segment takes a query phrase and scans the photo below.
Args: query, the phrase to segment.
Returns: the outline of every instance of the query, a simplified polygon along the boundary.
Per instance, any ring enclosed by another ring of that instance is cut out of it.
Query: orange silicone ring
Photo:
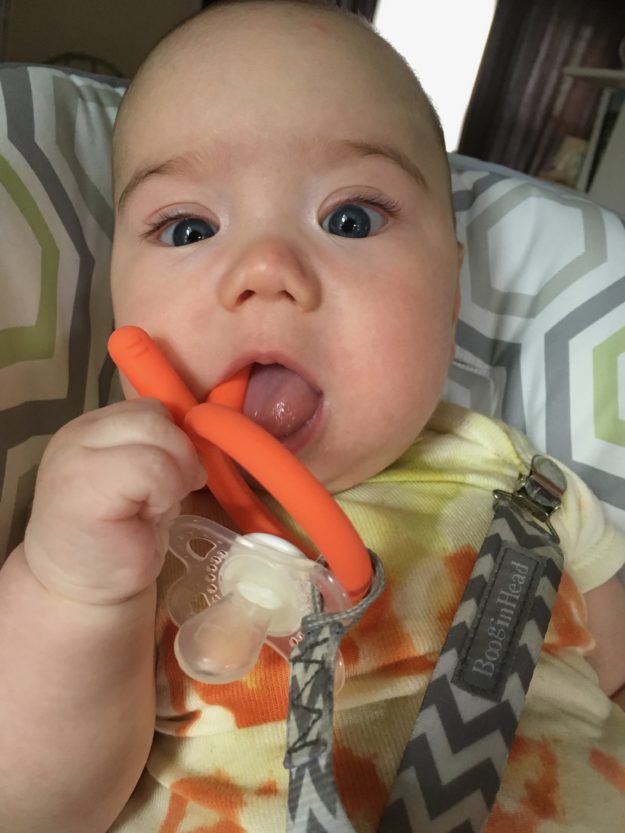
[[[233,408],[233,403],[241,409],[248,377],[243,373],[211,392],[208,403],[199,404],[177,373],[146,332],[138,327],[125,326],[115,331],[109,339],[109,351],[114,362],[139,394],[159,399],[168,407],[176,423],[186,430],[202,457],[209,473],[207,485],[226,511],[243,530],[270,532],[293,541],[292,536],[249,488],[233,464],[234,459],[272,494],[299,524],[325,558],[331,570],[355,601],[367,592],[371,578],[371,563],[365,547],[350,521],[327,491],[302,463],[267,432]]]

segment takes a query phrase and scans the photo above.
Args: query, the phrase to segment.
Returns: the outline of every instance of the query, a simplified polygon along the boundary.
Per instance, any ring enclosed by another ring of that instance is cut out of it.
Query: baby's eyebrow
[[[149,164],[138,169],[132,176],[120,194],[117,204],[117,211],[120,212],[131,194],[140,184],[153,175],[174,175],[178,174],[187,175],[191,175],[197,168],[198,163],[202,161],[198,159],[199,154],[195,152],[188,152],[171,158],[157,164]]]
[[[428,186],[425,176],[419,167],[413,160],[397,147],[381,142],[374,142],[358,140],[340,139],[323,144],[331,150],[344,151],[351,151],[363,156],[380,156],[388,159],[396,164],[412,177],[420,186],[427,190]]]

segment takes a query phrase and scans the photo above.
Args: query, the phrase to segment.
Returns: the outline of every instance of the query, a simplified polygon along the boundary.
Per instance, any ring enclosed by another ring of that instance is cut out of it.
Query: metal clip
[[[493,490],[494,503],[495,507],[502,500],[511,502],[528,512],[547,527],[555,543],[559,543],[559,537],[550,520],[551,515],[560,507],[563,495],[566,490],[566,479],[557,465],[550,459],[542,455],[536,455],[532,458],[529,475],[519,475],[519,480],[515,491],[511,493],[500,490]]]

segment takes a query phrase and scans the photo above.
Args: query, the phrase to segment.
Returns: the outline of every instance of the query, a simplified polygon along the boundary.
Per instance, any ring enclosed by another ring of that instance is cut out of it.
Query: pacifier
[[[327,490],[279,441],[239,411],[243,405],[249,368],[211,391],[201,405],[146,332],[138,327],[126,326],[114,331],[109,340],[109,355],[140,396],[156,397],[168,408],[175,422],[190,436],[207,469],[207,486],[244,535],[239,535],[204,518],[181,516],[170,527],[170,550],[185,564],[185,575],[170,588],[167,602],[173,621],[180,626],[175,643],[176,660],[188,675],[202,682],[225,683],[240,678],[252,668],[265,641],[287,660],[299,637],[299,623],[308,612],[346,610],[368,592],[372,575],[371,559],[355,529]],[[240,465],[277,500],[311,539],[314,549],[302,544],[267,508],[247,484],[235,463]],[[337,667],[337,684],[343,670]],[[327,568],[319,562],[321,552]]]
[[[331,572],[322,565],[307,558],[292,544],[270,534],[262,533],[239,535],[210,520],[195,516],[179,516],[170,526],[170,551],[185,564],[185,574],[170,587],[166,600],[171,619],[180,627],[174,643],[174,651],[180,667],[191,677],[204,683],[227,683],[240,678],[253,668],[263,644],[267,644],[288,661],[293,647],[300,640],[300,624],[303,617],[319,609],[329,612],[345,611],[352,605],[349,596]],[[344,677],[342,661],[335,672],[335,687],[340,690]]]

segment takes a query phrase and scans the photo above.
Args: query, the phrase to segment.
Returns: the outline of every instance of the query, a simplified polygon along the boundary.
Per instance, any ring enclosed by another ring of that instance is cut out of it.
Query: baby
[[[448,164],[437,116],[406,64],[367,24],[333,7],[292,0],[216,3],[161,41],[144,64],[124,97],[114,137],[115,233],[111,275],[117,326],[133,323],[149,331],[198,399],[244,366],[254,366],[244,409],[295,454],[333,494],[385,568],[388,587],[342,644],[348,679],[336,702],[334,759],[338,791],[357,831],[376,831],[421,699],[492,516],[492,489],[511,490],[533,454],[526,440],[500,423],[439,402],[454,344],[462,250],[455,237]],[[213,687],[188,679],[176,664],[172,648],[175,631],[161,598],[177,573],[171,555],[164,560],[166,525],[181,509],[227,522],[203,487],[207,476],[190,441],[155,400],[138,399],[127,384],[127,401],[84,415],[63,428],[50,442],[40,468],[31,518],[24,539],[0,573],[0,660],[3,673],[0,833],[276,833],[285,827],[287,774],[283,767],[288,667],[270,650],[242,681]],[[625,675],[625,594],[615,575],[625,560],[624,536],[604,521],[595,498],[568,470],[567,492],[554,520],[567,566],[488,831],[495,832],[622,831],[625,810]]]

